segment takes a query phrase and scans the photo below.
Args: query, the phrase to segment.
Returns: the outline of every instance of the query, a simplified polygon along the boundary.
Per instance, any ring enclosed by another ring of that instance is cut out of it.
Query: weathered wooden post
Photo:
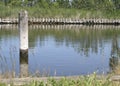
[[[28,61],[28,19],[28,15],[27,11],[21,11],[19,14],[19,27],[18,25],[19,29],[20,43],[20,77],[21,77],[25,76],[23,77],[28,76],[28,64],[25,63],[29,63],[25,61]],[[26,62],[21,62],[21,59],[27,59],[27,60],[24,61]]]
[[[21,51],[24,52],[22,51],[28,52],[28,15],[27,11],[21,11],[19,14],[19,26],[20,40],[20,51]]]
[[[0,24],[2,22],[2,18],[0,18]]]

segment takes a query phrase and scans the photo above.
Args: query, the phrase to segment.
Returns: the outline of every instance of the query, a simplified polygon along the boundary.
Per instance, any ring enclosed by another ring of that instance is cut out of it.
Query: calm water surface
[[[120,28],[112,27],[102,27],[102,26],[98,28],[89,27],[87,26],[83,28],[74,26],[72,27],[63,27],[65,26],[57,27],[51,26],[47,27],[43,26],[38,28],[37,27],[33,27],[29,28],[29,46],[28,61],[23,59],[24,63],[25,64],[28,65],[28,70],[24,70],[34,75],[36,73],[43,74],[41,75],[60,76],[79,75],[83,75],[90,74],[94,72],[97,72],[97,74],[106,74],[113,70],[114,70],[114,66],[111,64],[117,65],[118,63],[119,56],[120,36]],[[19,33],[17,28],[13,28],[5,29],[7,28],[4,28],[0,29],[0,72],[1,74],[6,72],[7,71],[15,71],[17,75],[19,75],[21,69],[20,65],[24,64],[19,61],[23,58],[20,58],[19,53]]]

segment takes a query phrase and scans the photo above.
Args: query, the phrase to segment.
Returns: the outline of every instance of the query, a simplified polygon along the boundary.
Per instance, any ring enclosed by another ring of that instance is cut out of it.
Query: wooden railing
[[[83,19],[85,18],[79,19],[66,18],[62,19],[64,18],[29,18],[28,20],[29,24],[79,24],[94,25],[120,25],[120,19]],[[18,24],[18,18],[3,18],[5,19],[1,18],[0,19],[0,24]]]

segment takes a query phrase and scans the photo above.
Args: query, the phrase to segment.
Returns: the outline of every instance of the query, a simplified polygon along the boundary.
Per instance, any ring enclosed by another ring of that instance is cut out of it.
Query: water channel
[[[0,27],[0,74],[6,73],[8,70],[9,72],[14,71],[16,75],[20,75],[22,66],[20,65],[24,64],[23,67],[27,67],[22,69],[22,72],[26,72],[32,76],[36,75],[47,76],[61,76],[82,75],[86,75],[95,72],[98,74],[107,74],[114,70],[114,67],[119,64],[120,48],[120,27],[118,26],[82,26],[70,25],[72,26],[59,25],[55,26],[49,25],[43,26],[45,25],[37,26],[29,26],[29,44],[28,57],[24,58],[20,57],[19,52],[19,31],[17,27],[18,26],[10,26],[12,25],[8,26]]]

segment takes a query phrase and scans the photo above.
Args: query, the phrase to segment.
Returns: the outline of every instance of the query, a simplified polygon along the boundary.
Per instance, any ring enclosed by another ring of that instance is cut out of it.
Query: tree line
[[[109,10],[120,9],[120,0],[0,0],[0,4],[2,5],[4,4],[6,6],[13,6],[20,7],[24,6],[31,7],[37,6],[43,8],[69,8],[84,9],[97,9],[95,10],[102,9]]]

